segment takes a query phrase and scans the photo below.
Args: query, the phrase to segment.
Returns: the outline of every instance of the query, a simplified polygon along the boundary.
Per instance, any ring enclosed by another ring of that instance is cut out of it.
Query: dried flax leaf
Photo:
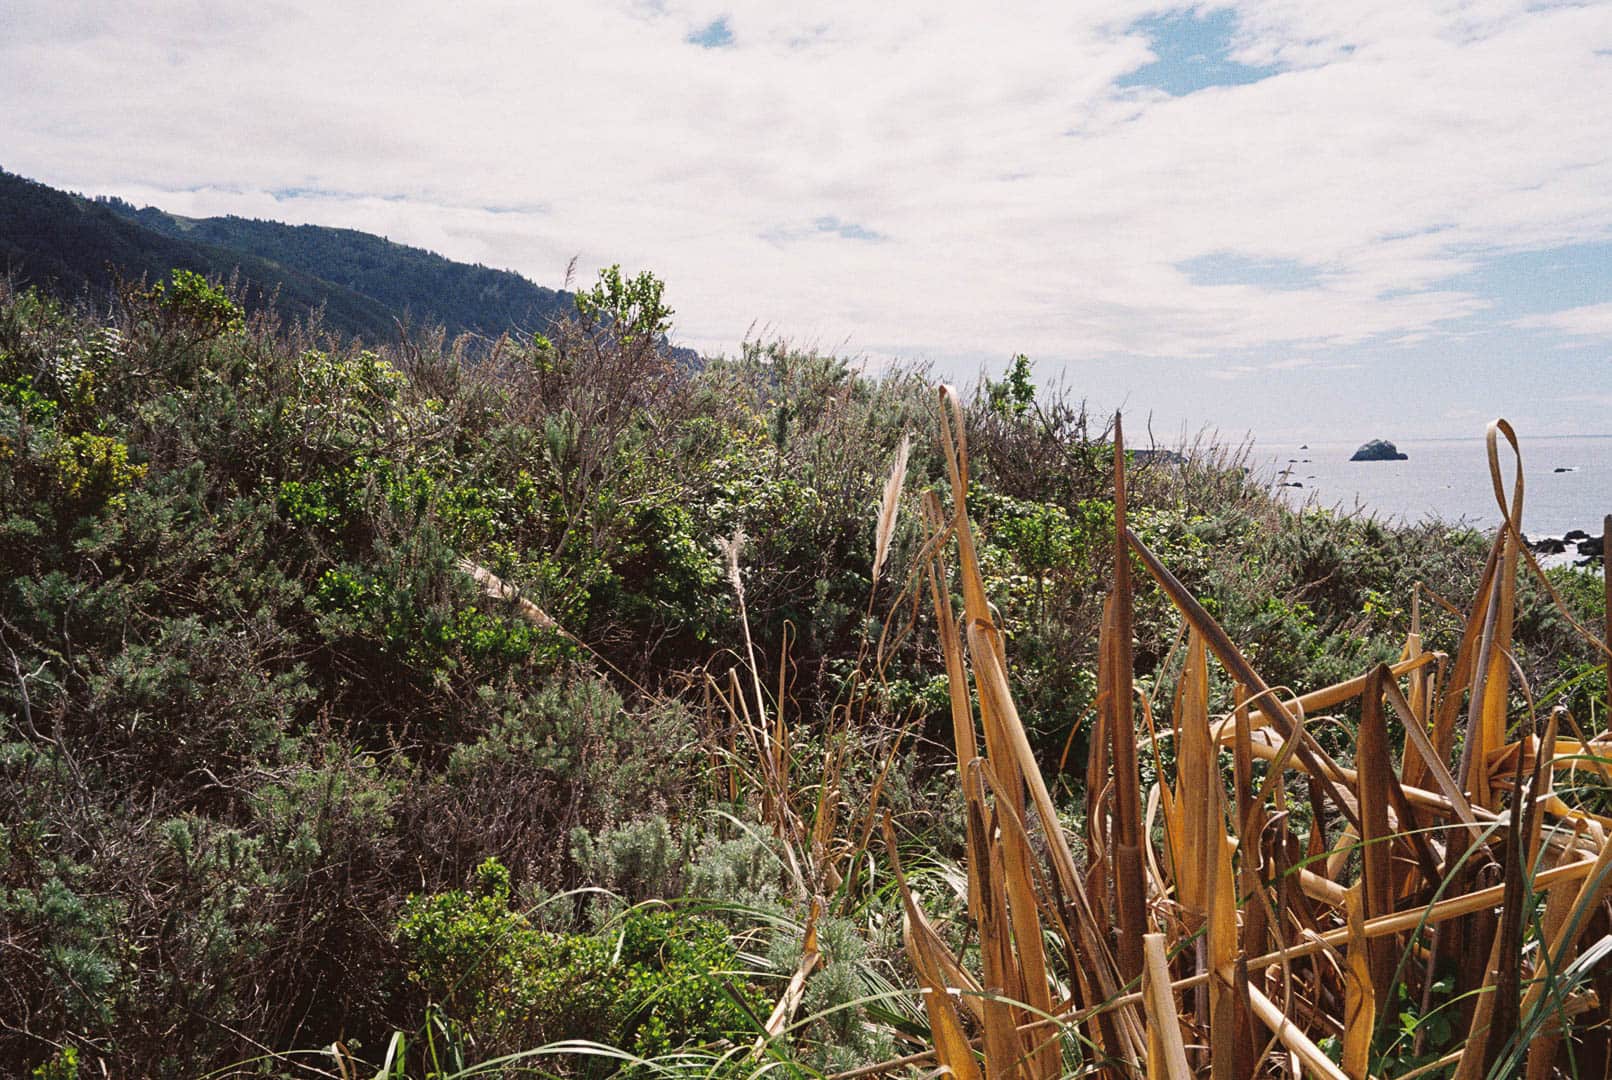
[[[1533,884],[1537,892],[1552,874],[1563,870],[1584,871],[1578,891],[1549,938],[1548,960],[1542,960],[1541,970],[1562,971],[1576,954],[1578,940],[1586,928],[1592,915],[1612,888],[1612,843],[1603,844],[1597,858],[1586,868],[1584,863],[1576,863],[1537,875]],[[1520,1002],[1519,1013],[1526,1018],[1537,1005],[1544,991],[1544,980],[1537,980],[1529,988]]]
[[[1044,829],[1048,858],[1064,898],[1072,905],[1081,954],[1087,958],[1094,983],[1105,999],[1118,998],[1120,982],[1105,942],[1093,932],[1095,915],[1048,790],[1011,697],[1003,659],[1004,654],[989,605],[966,511],[967,468],[962,405],[954,388],[941,386],[942,442],[954,500],[953,529],[957,543],[965,609],[964,636],[968,644],[992,769],[1007,789],[1018,792],[1026,785]],[[1133,1004],[1119,1005],[1097,1030],[1105,1052],[1122,1063],[1137,1065],[1144,1037],[1144,1026]],[[992,744],[1006,748],[1000,761],[992,750]]]
[[[1418,719],[1413,703],[1407,700],[1392,679],[1384,682],[1385,697],[1402,721],[1407,736],[1402,790],[1421,786],[1409,780],[1412,760],[1418,760],[1421,766],[1417,773],[1418,777],[1431,779],[1448,801],[1453,814],[1466,828],[1469,839],[1474,843],[1480,838],[1481,830],[1466,796],[1449,772],[1427,732]],[[1414,747],[1415,755],[1410,752]]]
[[[1147,933],[1143,939],[1144,960],[1143,983],[1150,1038],[1149,1075],[1176,1080],[1192,1080],[1170,980],[1163,935],[1159,933]]]
[[[952,997],[930,950],[930,943],[922,934],[914,933],[913,926],[927,923],[909,888],[901,868],[893,827],[887,814],[883,823],[885,843],[904,906],[904,936],[908,954],[921,983],[925,1011],[929,1018],[937,1061],[958,1080],[980,1080],[980,1072],[971,1047],[966,1037]]]
[[[1534,838],[1539,827],[1540,803],[1534,796],[1541,783],[1541,775],[1548,776],[1547,757],[1535,751],[1533,771],[1525,787],[1523,780],[1524,754],[1517,755],[1503,866],[1506,889],[1501,905],[1501,919],[1495,942],[1495,970],[1491,980],[1493,988],[1481,1059],[1481,1072],[1488,1073],[1518,1028],[1525,916],[1523,909],[1527,885],[1525,874],[1533,864]],[[1550,734],[1554,738],[1554,716],[1550,724]]]
[[[1352,824],[1359,825],[1354,810],[1339,785],[1340,769],[1258,674],[1215,620],[1131,529],[1124,531],[1127,541],[1178,610],[1203,635],[1208,646],[1225,669],[1257,700],[1271,703],[1268,713],[1282,737],[1296,740],[1295,753],[1305,770],[1317,778],[1333,803]]]
[[[1369,942],[1364,933],[1364,905],[1361,886],[1346,891],[1344,903],[1349,940],[1346,956],[1345,977],[1345,1005],[1342,1068],[1351,1080],[1363,1080],[1367,1075],[1372,1040],[1375,1030],[1377,1007],[1371,976]]]
[[[1218,820],[1220,799],[1213,798],[1221,785],[1217,746],[1209,731],[1207,668],[1206,654],[1201,636],[1193,630],[1188,637],[1187,658],[1179,682],[1176,703],[1176,721],[1180,735],[1177,748],[1177,781],[1175,801],[1183,809],[1180,846],[1182,851],[1176,883],[1178,901],[1189,911],[1203,918],[1208,911],[1208,856],[1212,834],[1225,831]],[[1212,798],[1217,811],[1213,819],[1206,810]]]
[[[1146,899],[1141,853],[1141,804],[1136,732],[1132,702],[1134,687],[1133,627],[1134,609],[1130,575],[1130,554],[1125,543],[1127,499],[1122,418],[1117,412],[1114,419],[1113,458],[1115,535],[1113,554],[1113,620],[1105,624],[1108,684],[1105,698],[1108,708],[1107,728],[1111,740],[1114,783],[1111,825],[1114,889],[1117,909],[1118,957],[1121,978],[1128,982],[1140,976],[1143,962],[1142,937],[1146,929]]]
[[[981,890],[982,917],[978,926],[983,982],[985,992],[983,1031],[984,1057],[987,1076],[993,1079],[1020,1076],[1020,1065],[1025,1053],[1017,1034],[1022,1012],[1011,1003],[1022,1001],[1022,981],[1013,959],[1011,927],[1004,884],[1006,873],[1001,847],[991,843],[983,852]],[[983,800],[971,800],[968,808],[972,817],[983,808]],[[994,823],[988,819],[979,826],[986,835],[994,834]]]
[[[1314,715],[1360,696],[1365,689],[1368,675],[1360,675],[1299,696],[1292,702],[1292,709],[1305,715]],[[1440,654],[1424,652],[1413,658],[1404,659],[1390,666],[1391,673],[1396,677],[1408,674],[1425,673],[1424,669],[1436,662]],[[1251,721],[1256,726],[1268,726],[1276,723],[1257,706],[1251,713]]]
[[[1086,773],[1087,888],[1094,894],[1107,897],[1111,889],[1109,811],[1111,745],[1108,722],[1113,711],[1108,702],[1111,693],[1112,677],[1109,670],[1113,662],[1112,652],[1106,646],[1113,636],[1114,598],[1111,593],[1103,602],[1099,633],[1097,693]],[[1099,907],[1098,916],[1102,921],[1099,930],[1106,938],[1112,934],[1107,903]]]
[[[993,851],[1001,853],[1002,889],[1007,905],[1007,926],[1011,932],[1011,948],[1004,951],[1010,960],[1009,977],[1002,980],[1002,992],[1025,1007],[1013,1008],[1015,1030],[1053,1012],[1032,864],[1034,856],[1018,816],[1018,808],[998,795],[994,816],[996,824]],[[1043,1041],[1020,1047],[1020,1056],[1028,1055],[1028,1075],[1051,1078],[1060,1073],[1056,1044]],[[982,802],[988,764],[978,759],[972,763],[970,780],[975,789],[974,798]],[[1021,787],[1012,794],[1023,800]],[[982,946],[986,928],[981,924]]]
[[[1249,985],[1249,993],[1252,1006],[1256,1015],[1296,1057],[1307,1075],[1321,1077],[1325,1080],[1350,1080],[1299,1027],[1286,1018],[1274,1002],[1255,986]]]
[[[1362,929],[1367,938],[1401,933],[1439,924],[1478,911],[1494,908],[1503,901],[1505,885],[1498,885],[1470,893],[1446,898],[1424,908],[1399,912],[1366,922]],[[1594,907],[1612,887],[1612,846],[1608,846],[1600,856],[1567,862],[1537,874],[1532,882],[1535,892],[1547,892],[1573,885],[1579,885],[1568,913],[1583,913]],[[1251,958],[1238,957],[1238,966],[1253,972],[1347,945],[1349,940],[1348,928],[1344,927],[1317,935],[1287,947]],[[1176,980],[1173,986],[1177,991],[1208,984],[1209,974]],[[1564,938],[1584,932],[1585,923],[1569,929],[1568,917],[1564,914],[1561,933]],[[1594,881],[1596,894],[1584,901],[1584,889]],[[1524,1014],[1529,1003],[1524,999]]]
[[[1080,936],[1079,948],[1091,966],[1090,972],[1103,999],[1118,998],[1121,985],[1116,965],[1104,939],[1093,931],[1099,920],[1080,877],[1048,791],[1007,688],[1005,673],[996,665],[996,655],[985,641],[975,642],[981,628],[976,624],[969,624],[970,654],[974,659],[982,714],[999,718],[1037,812],[1043,824],[1047,853],[1059,888],[1073,907],[1075,932]],[[1105,1052],[1124,1061],[1134,1062],[1140,1057],[1144,1028],[1133,1002],[1116,1007],[1113,1020],[1121,1045],[1104,1045]],[[992,765],[1005,786],[1009,784],[994,760]]]
[[[1412,712],[1425,733],[1430,705],[1428,675],[1425,667],[1417,667],[1410,674],[1410,688],[1407,700]],[[1411,623],[1405,646],[1405,660],[1410,663],[1430,654],[1424,653],[1421,614],[1421,583],[1417,582],[1413,587],[1411,617]]]
[[[957,759],[959,785],[966,790],[966,771],[978,754],[973,707],[970,697],[962,642],[947,586],[948,574],[941,547],[935,545],[927,570],[939,639],[947,675],[949,701]],[[971,832],[965,839],[965,853],[968,870],[968,907],[971,918],[978,922],[980,916],[978,860],[980,856],[977,841]],[[931,491],[925,498],[925,512],[934,535],[939,537],[947,527],[944,514],[937,496]]]
[[[1554,753],[1559,720],[1566,710],[1558,708],[1552,712],[1544,738],[1539,741],[1535,783],[1540,789],[1535,797],[1536,805],[1548,797],[1554,781],[1553,768],[1555,763],[1547,758]],[[1527,1080],[1539,1080],[1548,1075],[1561,1035],[1555,1030],[1542,1029],[1535,1037],[1529,1048],[1526,1060]],[[1564,916],[1563,905],[1546,894],[1541,915],[1541,940],[1549,942],[1560,928]],[[1536,865],[1543,851],[1539,814],[1534,817],[1535,833],[1529,838],[1528,853],[1529,866]],[[1538,971],[1535,976],[1544,976],[1546,972]]]
[[[1265,889],[1260,875],[1258,845],[1254,839],[1263,829],[1263,806],[1253,796],[1253,742],[1247,688],[1238,684],[1234,699],[1237,703],[1233,711],[1233,772],[1235,799],[1233,825],[1239,842],[1238,879],[1241,894],[1251,899],[1257,896]],[[1253,902],[1248,905],[1242,931],[1242,953],[1264,953],[1268,943],[1268,928],[1264,904]]]
[[[1360,813],[1363,902],[1365,917],[1374,918],[1394,913],[1396,891],[1393,880],[1392,851],[1393,832],[1389,823],[1389,791],[1393,770],[1382,706],[1382,666],[1371,671],[1362,701],[1362,712],[1357,741],[1356,760],[1358,770],[1357,795]],[[1396,950],[1392,939],[1378,939],[1369,945],[1371,978],[1374,1000],[1387,1001],[1394,974]]]
[[[1490,599],[1497,581],[1503,547],[1503,537],[1497,534],[1489,553],[1471,608],[1466,616],[1461,641],[1447,677],[1440,688],[1435,710],[1431,740],[1440,760],[1447,760],[1454,744],[1455,729],[1459,720],[1463,695],[1471,688],[1484,631]]]
[[[1553,1069],[1560,1040],[1560,1032],[1547,1028],[1537,1035],[1529,1048],[1526,1066],[1528,1080],[1547,1080]],[[1566,922],[1570,900],[1558,894],[1546,894],[1541,922],[1541,939],[1546,942],[1554,941]],[[1534,973],[1540,977],[1546,974],[1543,969]],[[1564,852],[1562,858],[1570,858],[1568,854]]]
[[[1214,1080],[1241,1080],[1249,1074],[1244,1067],[1252,1054],[1251,1040],[1245,1038],[1251,1027],[1247,995],[1239,986],[1236,973],[1238,950],[1238,912],[1231,839],[1226,830],[1226,802],[1215,745],[1208,732],[1208,682],[1207,659],[1201,637],[1193,634],[1183,678],[1191,702],[1190,714],[1203,736],[1203,746],[1191,752],[1197,759],[1191,766],[1198,789],[1190,818],[1202,819],[1201,835],[1195,836],[1201,861],[1195,873],[1202,878],[1205,907],[1205,959],[1210,975],[1210,1045],[1225,1047],[1234,1053],[1211,1054],[1211,1074]]]
[[[1246,997],[1237,993],[1235,972],[1238,943],[1238,916],[1231,841],[1226,830],[1226,801],[1218,758],[1219,746],[1210,728],[1207,655],[1202,635],[1189,629],[1184,666],[1178,683],[1175,716],[1178,733],[1176,802],[1180,813],[1177,894],[1182,907],[1192,916],[1188,926],[1204,928],[1203,961],[1209,975],[1208,1016],[1211,1047],[1236,1049],[1239,1027],[1248,1024]],[[1210,1053],[1210,1071],[1215,1080],[1236,1080],[1245,1074],[1238,1069],[1239,1055],[1231,1052]]]
[[[1520,535],[1517,524],[1523,516],[1524,484],[1521,454],[1514,431],[1506,420],[1492,421],[1485,436],[1493,488],[1503,521],[1499,536],[1500,558],[1479,653],[1477,679],[1469,712],[1468,743],[1462,754],[1468,765],[1463,778],[1475,804],[1492,809],[1495,798],[1487,769],[1488,754],[1504,745],[1511,676],[1511,660],[1517,571],[1520,554]],[[1508,506],[1499,460],[1498,439],[1503,434],[1514,452],[1515,470],[1512,495]]]

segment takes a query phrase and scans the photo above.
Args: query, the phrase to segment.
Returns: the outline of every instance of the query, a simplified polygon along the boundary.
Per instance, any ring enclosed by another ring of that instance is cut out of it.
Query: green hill
[[[101,302],[108,298],[116,279],[160,278],[176,267],[222,278],[240,274],[249,309],[272,305],[284,316],[301,320],[322,308],[324,326],[341,334],[379,342],[396,337],[398,320],[414,325],[443,326],[451,336],[466,332],[495,335],[511,329],[538,329],[573,307],[570,294],[536,285],[516,273],[465,264],[355,230],[293,225],[234,217],[190,219],[115,199],[88,199],[0,171],[0,269],[19,285],[36,285],[63,297]]]

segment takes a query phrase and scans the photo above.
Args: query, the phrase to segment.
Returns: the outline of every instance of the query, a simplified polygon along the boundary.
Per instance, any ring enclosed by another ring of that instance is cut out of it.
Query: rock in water
[[[1604,556],[1604,537],[1590,537],[1577,544],[1577,553],[1582,556]]]
[[[1360,446],[1352,456],[1350,461],[1375,461],[1408,460],[1408,455],[1400,452],[1392,442],[1380,439],[1374,439]]]

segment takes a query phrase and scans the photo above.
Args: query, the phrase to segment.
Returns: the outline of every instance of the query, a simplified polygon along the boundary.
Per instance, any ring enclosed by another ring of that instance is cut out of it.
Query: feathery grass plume
[[[467,559],[459,559],[458,567],[480,585],[487,596],[495,599],[513,602],[518,613],[523,619],[539,627],[564,632],[556,621],[536,605],[522,595],[518,589],[487,569]]]
[[[884,488],[877,523],[875,549],[871,580],[873,585],[877,584],[883,567],[888,557],[890,544],[897,520],[901,494],[905,478],[911,442],[910,433],[905,433],[902,438]]]

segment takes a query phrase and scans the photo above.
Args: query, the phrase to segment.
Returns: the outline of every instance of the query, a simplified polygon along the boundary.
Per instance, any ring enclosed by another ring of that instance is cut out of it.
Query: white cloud
[[[1441,284],[1497,253],[1612,236],[1611,20],[1605,5],[1542,8],[1523,0],[1412,4],[1391,0],[1328,6],[1290,0],[1239,1],[1238,59],[1284,68],[1275,78],[1173,98],[1114,88],[1114,79],[1149,62],[1148,41],[1126,27],[1160,3],[990,5],[666,1],[662,3],[348,5],[285,0],[231,13],[192,1],[113,10],[88,1],[10,0],[0,18],[0,138],[8,168],[62,185],[149,201],[183,213],[233,212],[359,227],[555,283],[574,254],[586,279],[602,263],[652,268],[667,280],[681,335],[698,345],[733,345],[757,321],[799,338],[842,342],[872,353],[1224,356],[1244,349],[1295,347],[1318,354],[1389,336],[1420,340],[1487,308],[1488,299]],[[1177,265],[1211,253],[1297,262],[1318,272],[1315,287],[1195,286]],[[732,47],[704,50],[684,38],[725,15]]]
[[[1612,339],[1612,302],[1577,307],[1552,313],[1529,316],[1516,320],[1514,325],[1522,328],[1555,330],[1571,336]]]

